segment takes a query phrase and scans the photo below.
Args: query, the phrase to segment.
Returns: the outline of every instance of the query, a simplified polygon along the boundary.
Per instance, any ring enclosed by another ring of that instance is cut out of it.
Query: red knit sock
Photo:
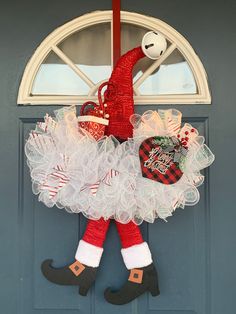
[[[127,248],[134,245],[140,244],[144,242],[139,226],[138,226],[132,222],[126,223],[128,224],[124,224],[117,222],[116,221],[116,226],[119,234],[122,246],[122,248]]]
[[[91,244],[98,247],[103,247],[103,243],[104,243],[110,222],[110,220],[106,220],[106,221],[102,218],[98,220],[88,220],[87,226],[84,234],[82,239],[90,244]]]

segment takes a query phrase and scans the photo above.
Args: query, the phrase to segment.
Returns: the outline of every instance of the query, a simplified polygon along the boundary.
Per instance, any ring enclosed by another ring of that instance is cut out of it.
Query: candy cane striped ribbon
[[[33,146],[34,146],[39,150],[44,150],[51,149],[51,146],[54,145],[55,145],[53,138],[47,135],[42,134],[34,131],[31,131],[30,136],[30,140]]]
[[[101,181],[98,181],[98,182],[90,186],[89,187],[90,190],[93,195],[96,196],[97,191],[99,187]]]
[[[172,134],[176,135],[179,132],[181,124],[179,123],[177,123],[174,121],[169,117],[168,116],[167,123],[167,128],[170,135],[174,135]]]
[[[101,181],[106,184],[110,186],[111,186],[111,179],[119,174],[119,172],[117,170],[111,169],[109,171],[104,177]]]
[[[158,113],[161,118],[165,124],[165,127],[168,132],[169,135],[177,135],[180,129],[181,125],[181,121],[182,115],[179,111],[171,109],[169,110],[158,110]]]
[[[50,199],[54,198],[58,193],[60,189],[66,185],[69,181],[68,177],[65,173],[62,166],[58,165],[55,167],[55,171],[48,175],[47,179],[44,184],[41,185],[41,190],[48,190]],[[84,189],[89,188],[92,194],[92,195],[96,196],[97,191],[101,182],[105,183],[107,185],[111,186],[111,179],[119,174],[120,173],[116,170],[112,169],[104,176],[104,178],[88,187],[84,187],[81,191],[86,190]]]
[[[119,171],[112,169],[110,169],[108,173],[100,180],[93,184],[87,187],[87,186],[81,189],[81,191],[86,190],[84,189],[89,188],[91,192],[95,197],[97,192],[97,191],[101,182],[105,183],[106,185],[111,186],[111,179],[116,176],[119,175]]]
[[[51,199],[55,197],[58,193],[60,189],[66,185],[69,181],[69,179],[68,177],[63,170],[63,169],[59,164],[57,167],[56,165],[55,171],[48,175],[47,179],[45,183],[41,185],[41,190],[47,190],[49,193],[49,198]]]
[[[44,122],[39,122],[38,124],[39,128],[45,132],[46,132],[50,131],[55,130],[56,126],[57,126],[57,122],[51,117],[47,114],[46,115],[44,118]]]

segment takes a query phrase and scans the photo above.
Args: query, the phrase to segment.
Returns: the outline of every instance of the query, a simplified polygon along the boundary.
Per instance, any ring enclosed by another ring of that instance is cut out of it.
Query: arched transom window
[[[18,104],[43,104],[47,105],[54,104],[58,105],[73,104],[80,104],[89,100],[96,101],[98,88],[101,83],[108,80],[113,68],[112,59],[112,11],[100,11],[84,15],[69,22],[52,32],[41,44],[37,49],[27,65],[22,78],[18,96]],[[148,30],[155,30],[160,32],[167,38],[168,48],[159,60],[154,61],[145,57],[135,65],[133,76],[134,98],[135,104],[209,104],[211,100],[206,73],[200,60],[186,39],[173,28],[161,20],[143,15],[121,11],[121,54],[141,44],[142,37]]]

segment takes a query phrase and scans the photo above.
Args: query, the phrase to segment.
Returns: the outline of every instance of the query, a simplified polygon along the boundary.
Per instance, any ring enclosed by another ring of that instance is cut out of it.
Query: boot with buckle
[[[61,285],[72,285],[79,286],[79,295],[86,296],[90,287],[92,286],[95,281],[97,269],[97,267],[90,267],[82,264],[77,260],[72,264],[65,266],[61,268],[56,268],[52,267],[52,260],[48,259],[43,262],[41,267],[42,272],[46,279],[53,283]]]
[[[112,291],[111,288],[107,288],[104,293],[104,298],[105,296],[106,301],[112,304],[120,305],[125,304],[130,302],[147,291],[149,291],[152,296],[156,296],[160,294],[158,283],[158,277],[156,269],[153,263],[145,267],[132,269],[131,268],[130,273],[128,280],[125,284],[120,290],[116,291]]]

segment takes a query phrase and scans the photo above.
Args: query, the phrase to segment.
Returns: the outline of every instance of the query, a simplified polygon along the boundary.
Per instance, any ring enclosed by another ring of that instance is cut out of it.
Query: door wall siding
[[[73,261],[78,242],[85,228],[86,220],[82,215],[69,214],[62,210],[44,207],[32,193],[30,177],[24,154],[24,145],[30,129],[44,117],[46,111],[50,114],[60,106],[17,106],[17,93],[24,69],[29,59],[42,40],[57,27],[78,16],[97,10],[111,10],[111,0],[90,1],[70,0],[66,2],[50,1],[15,0],[1,3],[0,18],[0,36],[1,40],[0,57],[0,161],[1,169],[0,192],[0,314],[7,314],[108,314],[112,313],[135,314],[233,314],[235,310],[236,255],[235,224],[236,219],[235,202],[235,184],[236,170],[234,166],[236,150],[234,145],[236,136],[235,123],[236,110],[235,101],[235,56],[236,2],[232,0],[220,1],[159,0],[139,1],[121,1],[122,9],[156,17],[166,22],[186,37],[201,59],[209,77],[212,95],[212,105],[179,105],[173,106],[183,113],[184,120],[188,121],[198,128],[201,134],[205,135],[207,143],[216,156],[214,164],[205,171],[206,180],[200,188],[201,200],[196,206],[177,209],[173,216],[168,218],[168,223],[158,220],[153,224],[142,224],[141,228],[145,238],[150,245],[154,261],[159,272],[161,295],[155,298],[146,293],[131,303],[120,307],[109,304],[104,300],[103,292],[108,285],[118,289],[125,281],[128,274],[123,263],[120,251],[120,244],[115,225],[112,223],[108,233],[103,257],[95,285],[87,297],[79,297],[77,287],[65,287],[52,284],[43,277],[40,270],[40,263],[47,258],[53,258],[56,268]],[[146,109],[156,110],[160,108],[167,109],[173,107],[168,105],[160,106],[150,104],[150,106],[136,106],[136,113],[143,113]]]

